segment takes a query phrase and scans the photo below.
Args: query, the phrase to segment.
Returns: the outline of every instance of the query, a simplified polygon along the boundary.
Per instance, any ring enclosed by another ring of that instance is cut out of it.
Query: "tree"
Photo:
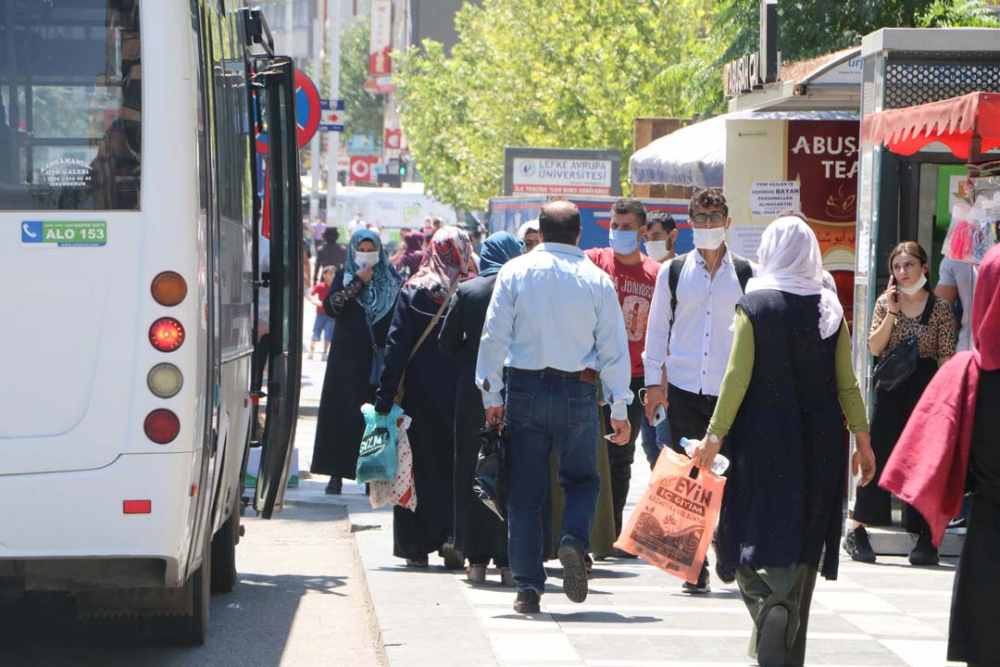
[[[982,0],[851,0],[832,2],[828,0],[799,0],[795,2],[782,1],[778,3],[779,46],[783,62],[804,60],[860,44],[864,35],[886,27],[998,26],[995,16],[990,13]],[[698,113],[719,113],[725,110],[722,94],[721,70],[724,64],[757,49],[759,37],[759,14],[760,0],[723,0],[719,4],[717,21],[697,60],[687,66],[695,85],[690,89],[689,110]]]
[[[379,139],[382,134],[384,119],[383,100],[381,96],[371,94],[364,90],[364,85],[369,76],[370,13],[357,20],[341,32],[340,73],[340,94],[345,103],[346,129],[351,134],[370,134]],[[323,81],[329,82],[329,69]],[[329,92],[328,82],[325,89]]]
[[[671,116],[683,109],[687,99],[682,71],[670,68],[694,55],[697,41],[704,38],[710,3],[703,0],[564,0],[556,4],[545,0],[484,0],[480,8],[467,3],[455,18],[460,39],[446,58],[442,45],[428,41],[421,48],[401,55],[396,80],[410,149],[430,190],[442,201],[461,208],[483,209],[488,198],[501,193],[504,146],[618,149],[626,162],[631,152],[633,119],[641,115]]]

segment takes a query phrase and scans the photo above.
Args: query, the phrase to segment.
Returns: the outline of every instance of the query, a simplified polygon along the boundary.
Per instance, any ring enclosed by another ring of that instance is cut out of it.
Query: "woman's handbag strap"
[[[417,352],[440,320],[458,286],[458,282],[457,278],[452,284],[448,294],[441,304],[437,311],[424,331],[413,347],[407,362],[411,361]],[[400,380],[394,400],[394,404],[401,405],[406,372],[404,368],[404,371],[400,378]]]

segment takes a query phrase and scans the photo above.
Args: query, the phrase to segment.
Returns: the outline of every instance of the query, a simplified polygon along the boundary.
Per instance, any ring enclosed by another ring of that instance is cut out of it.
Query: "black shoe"
[[[540,596],[538,592],[532,589],[527,589],[523,590],[518,590],[515,602],[513,606],[513,610],[518,613],[525,614],[536,614],[540,613]]]
[[[940,560],[938,549],[934,546],[930,533],[919,533],[916,544],[909,554],[909,561],[911,565],[918,566],[934,566],[938,564]]]
[[[443,546],[440,553],[444,561],[444,567],[448,570],[459,570],[464,569],[465,560],[462,552],[457,550],[453,542],[449,540]]]
[[[730,584],[734,582],[736,578],[736,567],[730,566],[724,566],[719,556],[719,544],[716,536],[713,536],[712,545],[716,560],[715,572],[720,581],[726,584]],[[706,557],[706,565],[708,560]]]
[[[868,533],[864,526],[859,526],[852,531],[848,532],[843,541],[842,545],[846,553],[851,556],[852,560],[865,563],[876,563],[876,555],[871,545]]]
[[[614,547],[613,556],[618,559],[636,559],[639,557],[636,555],[628,552]]]
[[[696,584],[685,581],[682,587],[682,591],[689,594],[707,594],[711,592],[710,583],[710,576],[707,564],[703,566]]]
[[[329,482],[325,488],[325,493],[328,495],[340,495],[342,492],[342,478],[331,477]]]
[[[717,562],[715,569],[716,574],[719,580],[726,584],[730,584],[734,582],[736,578],[736,568],[730,567],[724,567],[721,562]]]
[[[587,573],[589,574],[593,572],[594,564],[594,560],[589,554],[585,554],[585,568]]]
[[[557,551],[557,556],[563,567],[563,591],[572,602],[581,603],[586,600],[588,593],[588,582],[585,564],[585,556],[582,550],[574,544],[569,542],[564,542]]]
[[[776,605],[770,609],[762,625],[757,650],[758,663],[760,667],[785,667],[786,643],[788,620],[788,609],[781,605]]]

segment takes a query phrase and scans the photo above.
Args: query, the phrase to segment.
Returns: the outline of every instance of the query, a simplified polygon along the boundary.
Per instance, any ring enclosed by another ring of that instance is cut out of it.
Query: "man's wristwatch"
[[[705,439],[707,443],[713,446],[717,445],[721,446],[722,438],[715,434],[708,434]]]

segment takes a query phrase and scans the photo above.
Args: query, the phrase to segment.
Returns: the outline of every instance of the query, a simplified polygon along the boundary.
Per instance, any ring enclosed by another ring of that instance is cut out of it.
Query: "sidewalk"
[[[485,586],[468,585],[462,573],[444,571],[440,558],[432,557],[429,570],[408,570],[392,555],[392,510],[373,510],[357,485],[346,483],[342,497],[324,495],[325,479],[306,482],[288,497],[292,501],[346,506],[380,628],[386,656],[391,667],[545,667],[740,667],[753,664],[745,655],[751,625],[736,586],[712,581],[712,594],[696,598],[680,593],[680,581],[636,559],[597,562],[587,603],[575,605],[562,595],[559,564],[553,560],[542,614],[529,618],[512,613],[513,590],[501,588],[493,570]],[[880,557],[878,565],[857,564],[842,556],[840,581],[819,581],[812,610],[807,665],[866,667],[942,667],[945,658],[954,558],[935,568],[912,568],[900,557]],[[649,474],[639,463],[633,469],[633,487],[628,512],[637,500]]]
[[[444,570],[441,559],[433,556],[428,570],[408,570],[392,554],[392,509],[372,510],[360,487],[345,480],[343,496],[324,495],[327,478],[316,476],[287,493],[288,502],[346,506],[390,667],[742,667],[753,664],[746,656],[751,624],[735,584],[725,585],[713,579],[711,595],[691,597],[680,593],[681,581],[639,560],[611,560],[597,563],[590,584],[590,595],[583,605],[572,604],[562,593],[558,561],[550,562],[548,589],[542,600],[542,614],[528,618],[512,612],[514,590],[500,587],[498,574],[491,570],[487,585],[472,587],[463,574]],[[807,665],[866,667],[940,667],[945,664],[951,593],[956,559],[946,558],[935,568],[913,568],[901,557],[880,556],[877,565],[854,563],[843,554],[839,581],[818,580],[810,624]],[[304,417],[299,420],[296,440],[301,470],[308,470],[315,436],[315,417],[309,417],[309,401],[318,402],[326,364],[305,361],[303,384]],[[627,516],[647,485],[649,470],[639,455],[634,466]]]

